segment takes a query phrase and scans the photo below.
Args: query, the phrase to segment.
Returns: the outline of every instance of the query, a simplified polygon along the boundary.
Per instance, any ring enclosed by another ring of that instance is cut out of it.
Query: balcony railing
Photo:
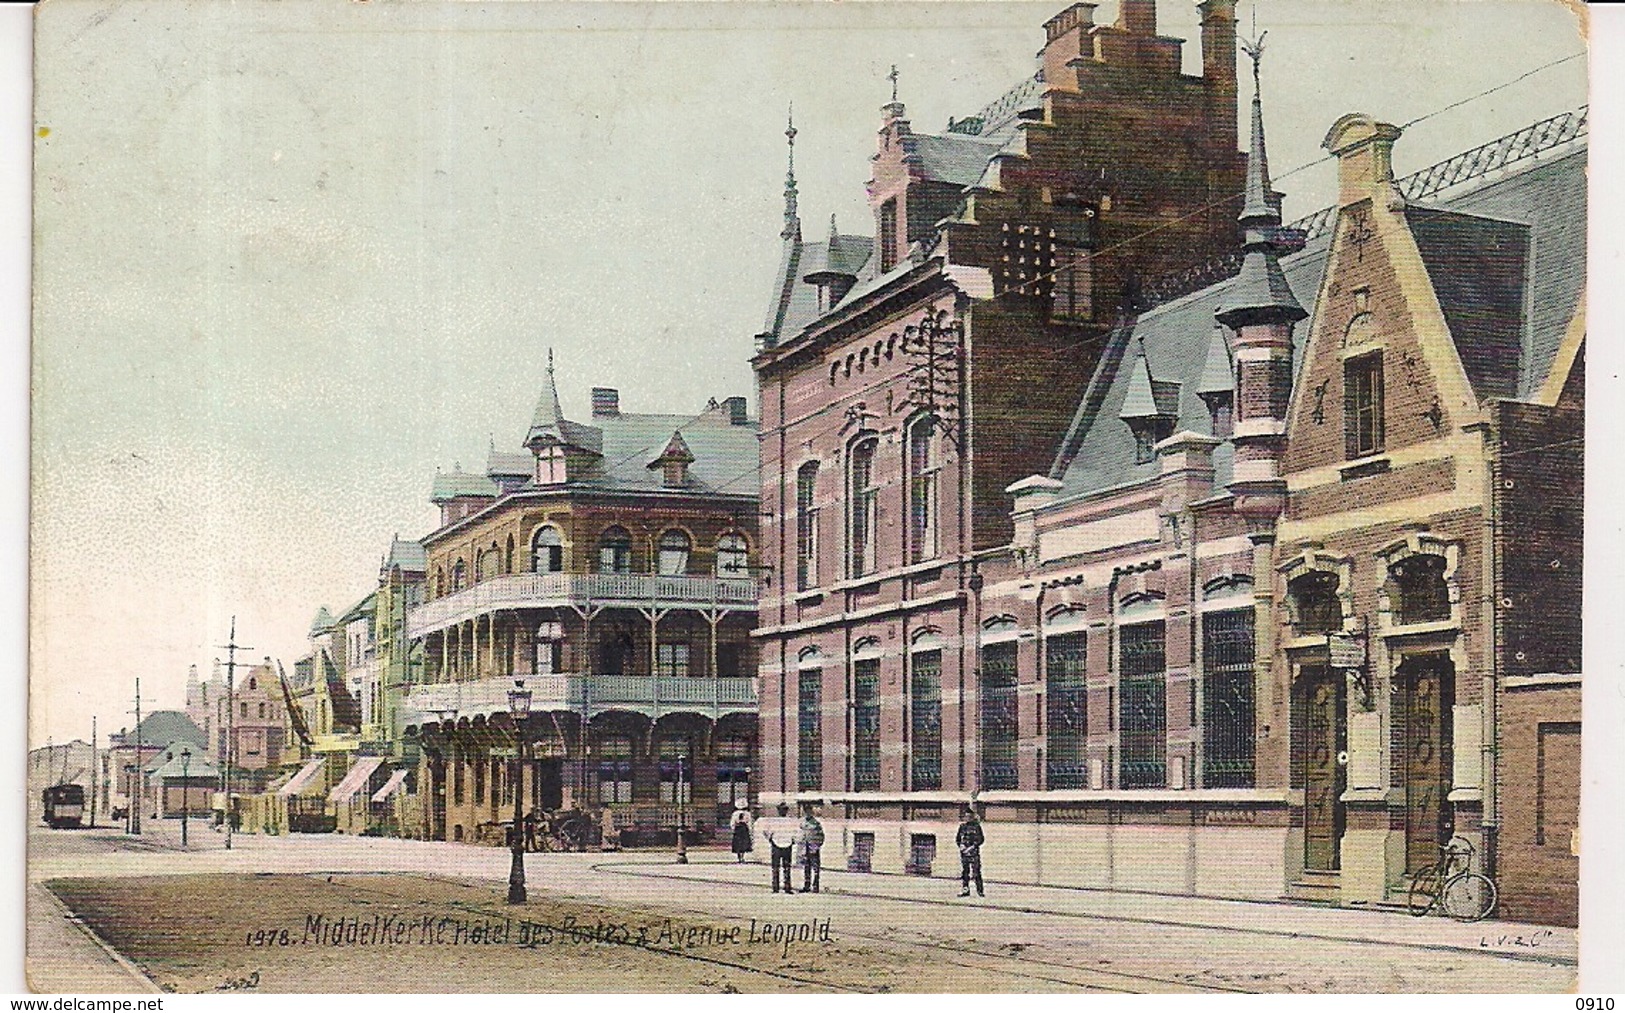
[[[758,698],[753,677],[689,677],[587,676],[575,674],[519,675],[521,676],[419,686],[406,696],[406,723],[419,725],[440,720],[443,715],[454,714],[459,720],[505,714],[509,711],[508,694],[514,687],[514,678],[524,679],[525,688],[532,693],[531,712],[563,711],[593,715],[610,710],[630,710],[653,717],[676,711],[693,711],[716,718],[731,712],[755,712]]]
[[[408,636],[417,637],[494,610],[564,606],[615,605],[667,608],[680,607],[701,609],[713,606],[735,611],[755,609],[757,594],[756,582],[750,578],[721,578],[710,576],[676,576],[645,574],[532,573],[502,575],[411,609],[407,617]]]

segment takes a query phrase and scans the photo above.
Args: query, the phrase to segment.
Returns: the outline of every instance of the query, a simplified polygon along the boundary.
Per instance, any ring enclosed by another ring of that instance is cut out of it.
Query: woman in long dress
[[[746,854],[753,850],[752,822],[747,800],[741,799],[735,802],[735,810],[730,819],[730,825],[732,829],[732,850],[735,854],[737,862],[742,863]]]

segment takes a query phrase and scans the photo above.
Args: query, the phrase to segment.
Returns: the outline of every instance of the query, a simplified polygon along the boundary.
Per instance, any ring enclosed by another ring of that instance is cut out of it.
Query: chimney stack
[[[620,414],[619,409],[618,390],[614,388],[600,387],[594,387],[591,391],[591,408],[593,416],[616,416]]]
[[[733,396],[725,399],[722,403],[722,407],[726,413],[732,425],[743,425],[748,423],[747,402],[745,396]]]
[[[1379,122],[1366,114],[1352,113],[1342,117],[1332,126],[1322,145],[1339,160],[1339,207],[1345,207],[1368,198],[1381,198],[1382,205],[1403,204],[1394,181],[1391,158],[1393,145],[1401,134],[1401,129],[1391,124]]]
[[[1117,26],[1129,32],[1140,35],[1155,36],[1157,29],[1157,20],[1155,0],[1120,0],[1119,14]]]

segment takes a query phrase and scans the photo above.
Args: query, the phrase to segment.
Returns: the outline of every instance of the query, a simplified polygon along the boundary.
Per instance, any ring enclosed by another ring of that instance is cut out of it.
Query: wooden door
[[[1344,681],[1341,673],[1326,667],[1304,668],[1299,681],[1303,735],[1299,759],[1305,791],[1305,869],[1329,871],[1340,869],[1340,844],[1345,818],[1342,796],[1345,787],[1344,766],[1339,757],[1346,745],[1346,725],[1344,709]]]
[[[1401,728],[1405,786],[1406,871],[1414,872],[1438,861],[1438,846],[1450,836],[1448,797],[1452,773],[1450,752],[1453,669],[1446,654],[1429,654],[1407,658],[1399,667],[1400,711],[1397,722]]]

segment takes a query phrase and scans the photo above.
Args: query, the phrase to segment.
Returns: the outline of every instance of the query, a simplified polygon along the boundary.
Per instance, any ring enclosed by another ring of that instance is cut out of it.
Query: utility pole
[[[219,645],[228,651],[227,680],[227,739],[223,772],[226,833],[225,847],[228,851],[232,848],[233,828],[235,808],[232,796],[232,773],[235,750],[234,721],[235,708],[234,695],[235,650],[253,650],[235,643],[235,616],[232,616],[228,645]]]
[[[132,776],[131,823],[131,833],[138,836],[141,832],[140,810],[143,800],[141,791],[144,772],[143,767],[144,763],[141,722],[141,704],[140,681],[138,676],[135,681],[136,759]]]
[[[97,798],[98,785],[97,774],[97,718],[93,714],[93,722],[91,742],[92,755],[90,765],[90,792],[91,796],[90,813],[90,826],[93,830],[96,824]]]

